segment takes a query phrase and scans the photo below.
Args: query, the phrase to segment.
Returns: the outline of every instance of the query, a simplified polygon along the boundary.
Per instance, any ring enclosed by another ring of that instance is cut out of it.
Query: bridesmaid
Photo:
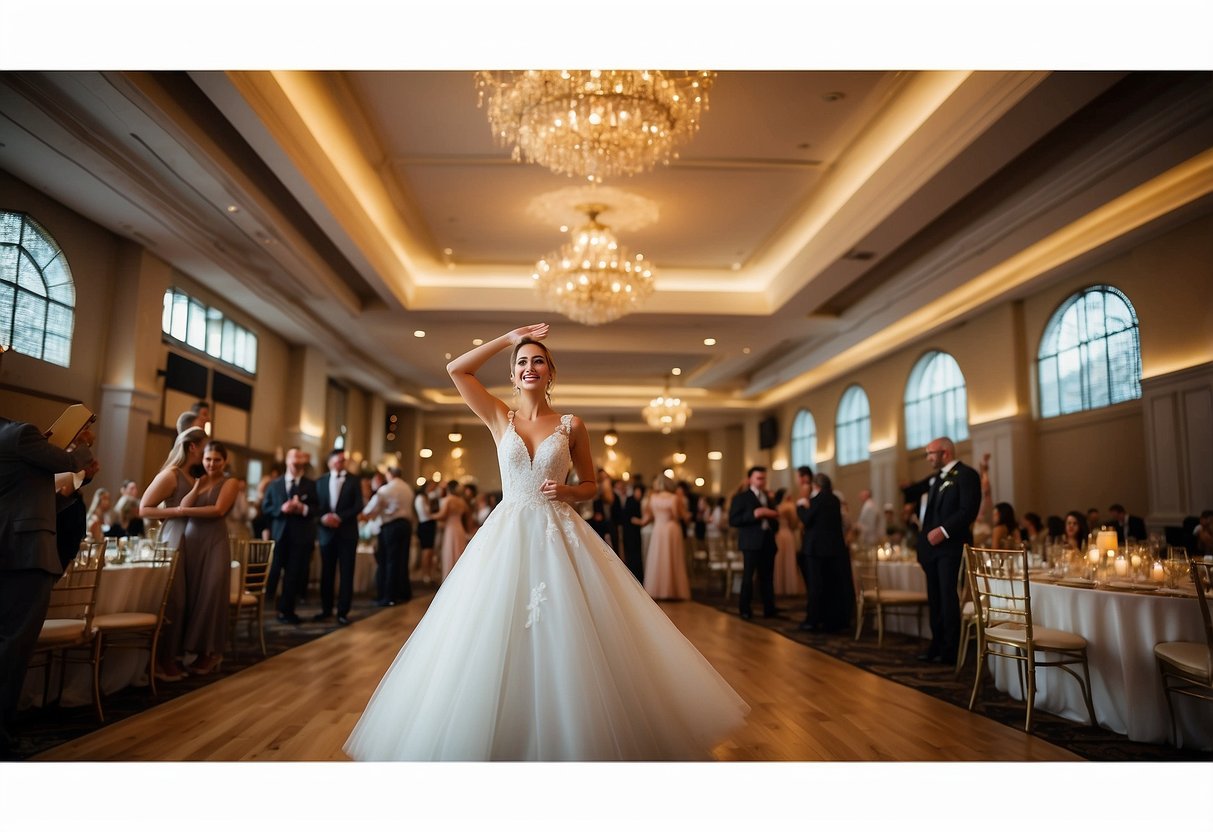
[[[448,483],[446,496],[442,498],[438,512],[432,518],[442,524],[443,532],[440,551],[441,578],[445,580],[466,547],[469,536],[466,529],[470,509],[466,501],[460,496],[461,490],[459,481],[453,480]]]
[[[656,478],[641,525],[653,524],[647,560],[644,569],[644,587],[654,599],[686,600],[691,597],[685,554],[683,528],[682,524],[690,518],[685,502],[673,490],[669,478],[661,476]]]
[[[162,520],[157,542],[177,549],[178,564],[167,603],[153,671],[159,681],[175,681],[185,678],[185,672],[179,661],[183,620],[186,610],[184,566],[188,558],[183,541],[188,514],[179,504],[195,485],[190,470],[201,463],[207,436],[202,428],[190,428],[177,436],[174,445],[160,471],[146,489],[141,500],[140,515],[144,520],[153,519]]]
[[[184,534],[185,546],[191,556],[185,563],[186,613],[182,644],[185,652],[195,654],[197,658],[187,669],[194,675],[207,675],[218,670],[223,658],[222,650],[227,640],[231,570],[231,556],[226,518],[243,486],[241,479],[225,477],[229,452],[221,442],[212,440],[205,446],[202,463],[206,473],[196,480],[191,490],[181,499],[181,506],[190,512]]]
[[[779,516],[779,525],[775,537],[777,547],[774,571],[774,591],[776,595],[798,595],[804,592],[803,580],[797,560],[799,549],[796,538],[801,526],[796,510],[796,498],[790,489],[781,489],[776,495],[775,503]]]

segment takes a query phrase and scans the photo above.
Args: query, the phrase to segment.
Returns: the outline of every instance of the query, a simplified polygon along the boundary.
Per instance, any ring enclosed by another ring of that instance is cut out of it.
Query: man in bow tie
[[[322,609],[312,620],[323,621],[331,618],[333,611],[334,579],[339,565],[340,573],[337,606],[337,623],[344,626],[350,623],[349,614],[352,601],[354,572],[358,537],[358,517],[364,507],[360,478],[346,472],[346,453],[339,448],[329,452],[327,464],[330,472],[317,481],[319,521],[319,541],[321,556],[320,592]]]
[[[921,531],[918,541],[918,561],[925,572],[932,637],[927,653],[917,657],[924,661],[955,665],[960,635],[960,613],[957,582],[964,546],[973,542],[971,527],[977,516],[981,500],[981,483],[977,471],[956,459],[955,445],[948,437],[940,437],[927,444],[926,455],[933,472],[927,479],[903,488],[905,502],[917,508]]]

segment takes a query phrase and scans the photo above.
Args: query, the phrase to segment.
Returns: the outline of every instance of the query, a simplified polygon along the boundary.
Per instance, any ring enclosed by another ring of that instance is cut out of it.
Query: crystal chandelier
[[[632,257],[608,228],[597,221],[597,216],[607,208],[600,204],[578,206],[588,217],[588,222],[572,232],[570,240],[558,250],[539,260],[532,275],[537,291],[552,309],[575,321],[593,326],[617,319],[635,310],[639,303],[653,291],[653,268],[640,253]]]
[[[512,146],[512,158],[542,165],[559,174],[584,177],[597,183],[610,176],[638,174],[677,157],[676,147],[692,138],[699,128],[700,115],[708,107],[708,93],[716,74],[710,71],[605,70],[530,70],[522,71],[480,71],[475,75],[482,107],[488,98],[487,115],[493,131],[502,146]]]
[[[668,434],[675,430],[683,429],[692,413],[691,408],[678,397],[670,396],[667,379],[666,388],[661,396],[654,398],[647,407],[643,408],[642,415],[648,425],[664,434]]]

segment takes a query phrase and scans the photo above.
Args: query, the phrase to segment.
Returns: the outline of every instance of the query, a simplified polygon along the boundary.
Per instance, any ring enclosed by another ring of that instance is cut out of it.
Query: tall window
[[[845,465],[869,459],[869,450],[871,430],[869,401],[863,389],[856,384],[844,390],[838,409],[836,423],[836,464]]]
[[[250,331],[226,318],[221,311],[203,304],[178,290],[169,288],[165,293],[162,323],[162,331],[171,338],[223,362],[252,374],[256,374],[257,356],[257,336]]]
[[[926,446],[933,438],[946,436],[958,442],[967,439],[969,435],[965,379],[956,361],[949,353],[931,351],[920,358],[910,373],[905,395],[905,413],[907,448],[912,449]]]
[[[0,342],[17,352],[65,367],[70,365],[71,342],[74,326],[74,284],[65,256],[47,231],[26,214],[0,211]]]
[[[1045,418],[1103,407],[1141,397],[1141,363],[1138,323],[1133,307],[1125,295],[1113,286],[1097,285],[1070,296],[1055,312],[1046,326],[1038,352],[1038,374],[1041,414]]]
[[[802,466],[814,466],[817,452],[817,432],[814,418],[808,410],[800,410],[794,419],[791,438],[791,461],[794,468]]]

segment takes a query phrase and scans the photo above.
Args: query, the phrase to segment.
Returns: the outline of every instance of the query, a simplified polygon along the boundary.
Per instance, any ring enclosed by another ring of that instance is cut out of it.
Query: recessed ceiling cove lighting
[[[415,330],[413,333],[414,337],[420,338],[424,338],[426,336],[426,332],[423,330]]]
[[[483,344],[483,339],[477,338],[472,341],[473,346],[479,346]]]
[[[702,343],[706,346],[714,346],[717,342],[715,338],[705,338]]]
[[[671,371],[671,375],[677,376],[681,375],[682,371],[680,367],[674,367]]]

